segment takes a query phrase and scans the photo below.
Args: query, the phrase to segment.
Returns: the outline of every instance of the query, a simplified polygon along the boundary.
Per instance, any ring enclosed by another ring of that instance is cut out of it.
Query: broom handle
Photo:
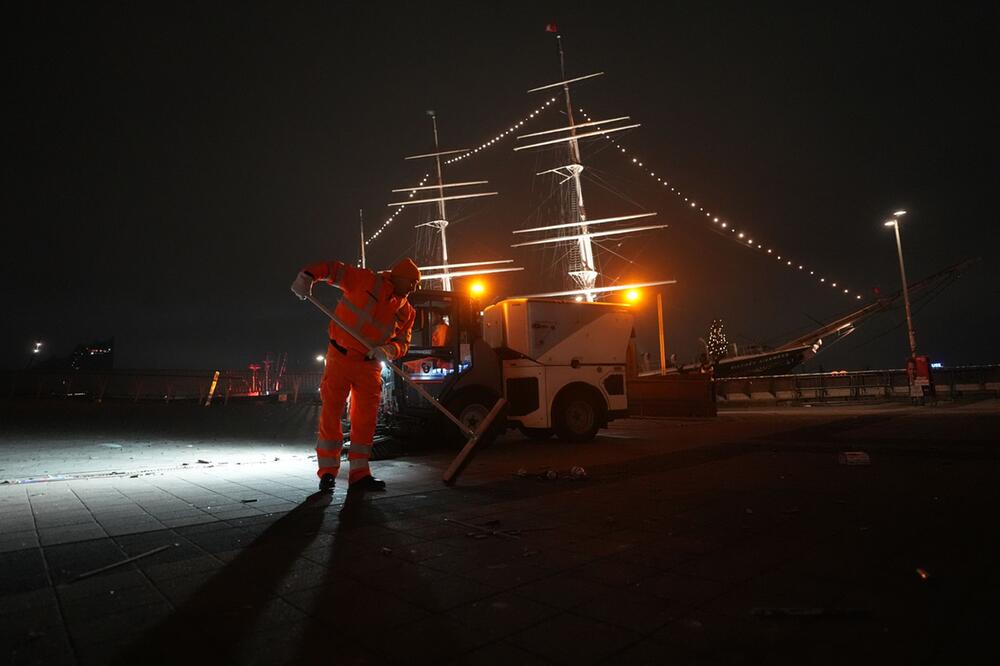
[[[405,382],[415,389],[419,394],[453,422],[466,437],[472,437],[476,432],[470,429],[448,410],[434,397],[425,390],[420,384],[408,377],[402,369],[391,363],[386,364]],[[371,352],[373,348],[357,331],[343,322],[324,304],[310,294],[306,298],[329,317],[337,325],[365,347],[367,351]]]

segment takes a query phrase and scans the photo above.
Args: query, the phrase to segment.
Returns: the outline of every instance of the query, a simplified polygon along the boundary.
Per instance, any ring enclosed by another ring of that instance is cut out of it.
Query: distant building
[[[105,340],[77,345],[71,357],[70,365],[73,370],[111,370],[114,366],[114,337]]]
[[[89,371],[112,370],[114,366],[114,337],[108,339],[78,344],[69,357],[53,357],[33,367],[45,370],[62,370]]]

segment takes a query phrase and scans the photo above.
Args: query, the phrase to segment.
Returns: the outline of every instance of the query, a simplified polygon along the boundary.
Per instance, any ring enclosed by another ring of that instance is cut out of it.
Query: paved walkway
[[[453,663],[470,664],[707,663],[712,664],[987,663],[1000,578],[994,562],[1000,541],[992,508],[1000,505],[1000,410],[980,406],[944,409],[779,410],[725,414],[714,420],[629,420],[614,424],[593,443],[575,446],[510,438],[479,454],[457,487],[445,488],[438,479],[452,452],[426,451],[375,464],[390,492],[349,498],[340,485],[333,495],[316,495],[308,444],[295,427],[241,440],[206,438],[202,427],[142,438],[86,419],[46,457],[46,427],[31,428],[23,418],[4,445],[6,464],[68,480],[0,484],[0,647],[12,664],[201,663]],[[82,459],[78,448],[114,442],[136,454],[110,465],[115,448]],[[858,450],[869,454],[870,465],[841,465],[838,453]],[[9,451],[35,451],[34,468]],[[167,441],[173,442],[168,464],[155,465]],[[569,478],[573,464],[587,468],[587,480]]]

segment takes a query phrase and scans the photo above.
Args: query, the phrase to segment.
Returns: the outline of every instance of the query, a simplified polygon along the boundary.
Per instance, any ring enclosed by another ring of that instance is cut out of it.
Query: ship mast
[[[363,218],[363,209],[359,209],[360,242],[360,266],[362,269],[366,268],[365,245],[364,233]]]
[[[569,84],[566,80],[565,59],[560,35],[556,32],[556,37],[560,63],[560,71],[570,134],[570,139],[568,143],[570,163],[566,168],[572,174],[576,199],[576,207],[581,235],[577,240],[580,258],[580,267],[576,270],[570,270],[569,274],[586,290],[585,297],[589,302],[595,300],[594,292],[588,291],[595,286],[597,274],[595,266],[592,244],[588,226],[580,176],[584,168],[581,163],[579,144],[577,139]]]
[[[431,117],[435,152],[405,157],[406,160],[433,158],[436,165],[437,185],[395,189],[392,192],[408,192],[411,198],[419,191],[436,190],[437,197],[422,199],[412,199],[392,203],[388,206],[402,206],[437,203],[438,218],[415,226],[419,227],[426,226],[439,230],[441,251],[438,265],[420,267],[424,281],[440,279],[442,290],[452,291],[452,278],[457,277],[524,270],[520,267],[489,268],[454,272],[453,267],[470,267],[513,262],[510,260],[449,264],[449,257],[446,230],[449,224],[447,217],[446,201],[497,195],[497,192],[480,192],[452,195],[445,195],[445,188],[485,185],[488,181],[472,181],[452,183],[444,183],[441,157],[445,155],[471,152],[466,148],[444,151],[440,150],[438,127],[435,111],[430,110],[426,113]]]
[[[571,193],[575,205],[569,215],[571,222],[517,230],[512,233],[529,233],[559,229],[569,230],[575,233],[515,244],[511,247],[557,243],[577,243],[576,257],[572,254],[567,272],[578,290],[572,291],[589,301],[594,301],[599,294],[604,293],[609,289],[595,287],[598,274],[595,259],[593,238],[663,228],[667,225],[652,225],[592,232],[590,226],[655,215],[651,213],[588,220],[584,200],[581,176],[583,169],[579,144],[580,139],[603,136],[611,133],[634,128],[640,124],[614,125],[630,119],[626,116],[576,124],[574,120],[570,84],[600,76],[603,72],[568,79],[565,70],[565,58],[560,35],[557,31],[556,36],[560,65],[561,81],[531,89],[528,93],[558,88],[562,88],[568,122],[566,127],[523,135],[519,139],[566,133],[556,138],[549,138],[513,148],[517,151],[565,142],[568,147],[568,164],[536,174],[541,175],[551,173],[562,177],[560,185],[571,180],[573,185]],[[580,133],[578,128],[592,128]]]
[[[444,186],[442,174],[441,161],[438,130],[435,111],[427,111],[432,120],[434,139],[434,146],[437,153],[434,157],[436,165],[439,199],[438,203],[439,219],[428,224],[433,227],[439,229],[441,243],[442,279],[442,288],[447,291],[451,290],[451,280],[448,270],[448,257],[446,229],[448,225],[444,193]]]

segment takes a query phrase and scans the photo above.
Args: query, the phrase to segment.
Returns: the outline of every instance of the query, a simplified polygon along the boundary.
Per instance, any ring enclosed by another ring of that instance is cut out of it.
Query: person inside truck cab
[[[433,327],[431,337],[431,347],[446,347],[449,341],[450,325],[449,318],[447,315],[443,315],[438,323]]]

